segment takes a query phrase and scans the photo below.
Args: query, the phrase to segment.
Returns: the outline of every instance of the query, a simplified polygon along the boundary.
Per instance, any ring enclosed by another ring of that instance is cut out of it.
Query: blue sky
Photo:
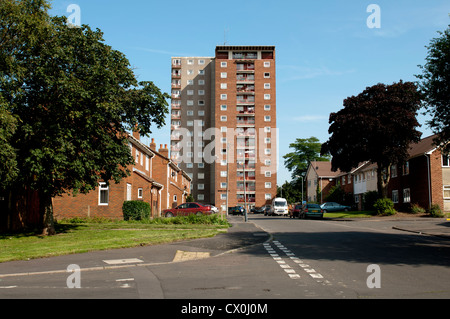
[[[279,157],[278,184],[291,180],[291,175],[284,167],[283,155],[291,151],[288,146],[298,138],[317,137],[322,143],[328,139],[329,113],[340,111],[344,98],[361,93],[366,87],[381,83],[389,84],[400,81],[416,81],[414,75],[420,73],[419,64],[424,64],[427,52],[425,46],[450,24],[450,2],[446,0],[383,1],[377,0],[268,1],[264,0],[228,1],[178,1],[130,0],[126,1],[106,0],[53,0],[51,14],[69,16],[67,9],[70,4],[78,4],[82,23],[102,30],[107,44],[126,54],[139,80],[152,81],[165,92],[170,92],[170,65],[172,56],[214,56],[215,45],[223,45],[225,41],[230,45],[275,45],[277,64],[277,125],[279,129]],[[367,27],[367,20],[371,13],[366,10],[370,4],[377,4],[381,10],[381,28],[371,28]],[[155,128],[152,136],[158,144],[170,144],[170,119],[168,115],[165,128],[159,130]],[[425,136],[432,135],[425,123],[426,117],[420,115],[419,120],[423,125],[421,129]]]

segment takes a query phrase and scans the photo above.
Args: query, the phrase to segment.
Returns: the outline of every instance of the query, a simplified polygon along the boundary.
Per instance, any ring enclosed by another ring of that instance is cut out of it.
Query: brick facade
[[[153,218],[161,216],[162,210],[184,203],[190,189],[190,179],[179,167],[168,158],[168,149],[162,147],[157,151],[153,140],[149,147],[140,142],[139,134],[134,133],[129,139],[130,151],[136,163],[128,168],[132,174],[117,184],[112,181],[108,185],[100,186],[87,194],[79,194],[75,196],[67,194],[53,199],[54,215],[56,219],[78,217],[101,217],[119,219],[123,218],[122,207],[124,201],[131,200],[138,200],[147,202],[151,205]]]

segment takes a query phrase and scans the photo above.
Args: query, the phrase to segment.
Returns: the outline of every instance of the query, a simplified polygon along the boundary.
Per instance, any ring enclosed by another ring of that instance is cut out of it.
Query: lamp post
[[[303,206],[304,191],[303,189],[304,179],[304,175],[305,173],[300,174],[302,175],[297,175],[294,177],[301,178],[302,182],[301,185],[302,196],[301,201]]]
[[[249,150],[244,152],[243,169],[244,178],[243,176],[244,188],[244,208],[245,222],[248,222],[247,202],[246,191],[246,182],[245,159],[245,154],[249,154],[254,152],[251,150]]]

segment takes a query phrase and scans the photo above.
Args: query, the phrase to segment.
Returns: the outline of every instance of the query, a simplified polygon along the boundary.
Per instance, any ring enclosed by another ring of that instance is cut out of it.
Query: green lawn
[[[376,214],[372,211],[349,211],[347,212],[328,212],[324,214],[324,218],[367,218],[372,217]]]
[[[205,216],[202,220],[181,218],[164,219],[147,222],[106,221],[76,220],[59,222],[56,226],[57,235],[48,237],[40,236],[34,233],[18,234],[0,234],[0,262],[16,260],[21,260],[70,254],[99,250],[133,247],[143,245],[149,245],[173,242],[181,240],[210,237],[226,230],[229,226],[228,222],[216,217],[209,218]]]

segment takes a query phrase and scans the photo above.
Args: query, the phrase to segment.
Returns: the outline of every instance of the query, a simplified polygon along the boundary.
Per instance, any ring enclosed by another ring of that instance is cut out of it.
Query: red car
[[[185,216],[193,214],[200,215],[210,215],[213,213],[212,208],[210,205],[204,205],[199,203],[193,202],[188,202],[190,203],[185,203],[180,205],[175,208],[163,210],[163,214],[161,214],[165,217],[184,216]]]

